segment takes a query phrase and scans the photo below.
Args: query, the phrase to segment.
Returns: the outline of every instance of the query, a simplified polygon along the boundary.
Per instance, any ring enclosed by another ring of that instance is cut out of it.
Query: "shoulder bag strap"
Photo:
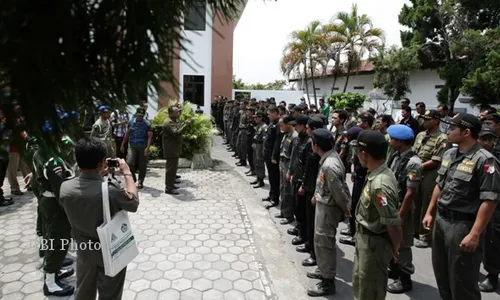
[[[104,223],[108,224],[111,220],[110,210],[109,195],[108,183],[109,182],[105,181],[103,182],[102,183],[102,197],[103,213]]]

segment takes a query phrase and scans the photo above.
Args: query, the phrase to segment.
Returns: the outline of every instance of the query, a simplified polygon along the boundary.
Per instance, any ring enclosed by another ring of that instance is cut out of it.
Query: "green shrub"
[[[204,115],[196,114],[192,106],[189,102],[184,102],[181,113],[180,120],[184,121],[189,119],[191,122],[184,132],[182,150],[181,156],[190,160],[195,153],[209,152],[211,145],[211,137],[214,132],[211,117]],[[162,132],[162,126],[168,118],[168,107],[178,104],[178,101],[170,101],[169,106],[160,110],[152,121],[153,133],[153,140],[152,144],[158,149],[159,154],[163,157]]]
[[[154,145],[151,145],[148,156],[149,160],[153,160],[161,158],[163,156],[158,147]]]
[[[369,101],[369,98],[365,95],[358,93],[354,93],[348,92],[346,93],[337,93],[332,95],[328,98],[328,102],[332,108],[337,109],[344,109],[348,111],[356,111],[363,106],[365,101]]]

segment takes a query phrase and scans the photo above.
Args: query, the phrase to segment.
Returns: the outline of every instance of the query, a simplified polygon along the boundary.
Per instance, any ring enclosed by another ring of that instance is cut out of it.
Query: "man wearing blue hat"
[[[414,222],[413,218],[414,212],[413,205],[413,201],[418,191],[422,179],[423,169],[422,162],[416,153],[412,150],[411,145],[414,138],[414,133],[412,129],[405,125],[393,125],[388,128],[387,132],[390,137],[390,144],[395,152],[387,161],[387,165],[393,172],[399,184],[399,215],[402,221],[403,239],[396,259],[391,262],[389,273],[389,278],[396,280],[387,287],[388,292],[397,294],[404,293],[412,289],[411,275],[414,274],[415,268],[412,262],[412,250],[414,235]]]
[[[107,155],[110,159],[115,157],[115,151],[112,138],[112,127],[109,120],[111,111],[109,107],[104,105],[99,107],[100,117],[94,124],[92,127],[92,130],[90,136],[98,139],[102,141],[106,144],[107,148]]]

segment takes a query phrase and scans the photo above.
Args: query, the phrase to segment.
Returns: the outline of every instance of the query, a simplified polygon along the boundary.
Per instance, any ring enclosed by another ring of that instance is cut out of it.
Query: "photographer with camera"
[[[60,202],[65,211],[72,230],[72,236],[77,245],[86,244],[100,244],[97,229],[103,222],[102,188],[103,178],[109,171],[118,168],[120,173],[124,176],[125,189],[112,180],[108,183],[109,197],[111,216],[122,210],[130,212],[136,212],[139,204],[138,192],[129,167],[124,159],[106,159],[107,147],[103,141],[93,138],[82,138],[76,145],[75,154],[77,163],[82,173],[77,177],[63,182],[60,189]],[[96,294],[98,289],[100,299],[121,299],[125,280],[126,268],[113,277],[105,276],[102,255],[100,247],[86,248],[77,248],[77,288],[75,300],[89,300],[96,299]]]

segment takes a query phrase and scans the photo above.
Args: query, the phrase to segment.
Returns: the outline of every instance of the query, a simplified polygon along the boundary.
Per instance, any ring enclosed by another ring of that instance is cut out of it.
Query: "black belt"
[[[438,210],[439,214],[441,217],[450,221],[463,221],[474,222],[476,218],[477,217],[473,214],[466,213],[457,211],[451,210],[442,206],[443,205],[438,205]]]
[[[263,142],[261,141],[257,141],[253,140],[253,143],[258,144],[263,144]]]

